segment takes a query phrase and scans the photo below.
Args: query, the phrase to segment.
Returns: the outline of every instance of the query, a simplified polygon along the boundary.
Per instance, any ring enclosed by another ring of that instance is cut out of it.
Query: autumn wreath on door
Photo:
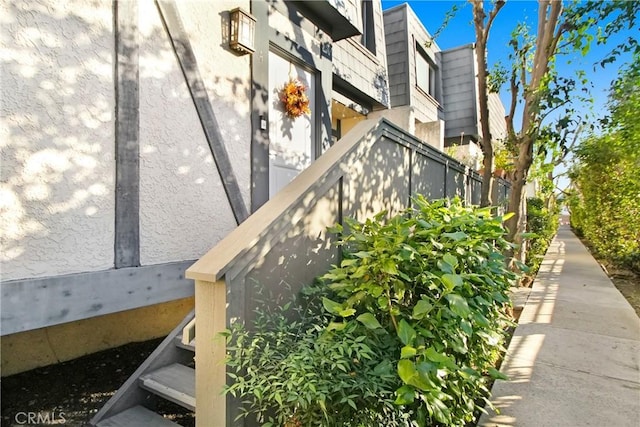
[[[290,79],[288,83],[283,88],[281,92],[280,99],[283,104],[284,111],[288,117],[295,119],[303,115],[310,115],[309,99],[306,93],[308,88],[296,79]]]

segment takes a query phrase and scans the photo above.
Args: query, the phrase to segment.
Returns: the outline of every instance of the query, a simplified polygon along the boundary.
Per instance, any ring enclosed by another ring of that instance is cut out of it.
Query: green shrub
[[[623,140],[621,135],[611,134],[604,136],[590,138],[583,142],[577,152],[580,163],[574,169],[572,175],[575,191],[570,201],[571,223],[578,233],[587,239],[595,253],[611,262],[640,272],[640,196],[640,175],[638,171],[640,164],[640,142],[636,142],[635,146],[628,140]]]
[[[587,239],[595,252],[608,261],[640,272],[640,121],[637,116],[640,109],[640,55],[636,52],[633,59],[612,84],[608,106],[609,116],[602,132],[597,135],[591,135],[582,142],[575,152],[577,163],[572,170],[571,176],[573,193],[570,201],[571,223],[575,230]]]
[[[428,202],[420,196],[414,200],[414,207],[385,221],[385,212],[363,223],[348,221],[346,230],[339,225],[334,229],[344,250],[343,261],[322,277],[320,286],[306,289],[300,303],[293,306],[299,313],[298,320],[292,321],[286,312],[259,313],[255,332],[236,324],[229,333],[229,365],[234,382],[227,391],[244,398],[246,414],[254,414],[264,425],[307,426],[417,426],[434,425],[461,426],[472,421],[487,400],[489,382],[501,376],[494,366],[500,355],[507,325],[508,288],[517,277],[506,268],[502,252],[510,246],[503,237],[502,218],[491,218],[490,209],[466,208],[459,200]]]
[[[539,268],[541,262],[553,238],[557,233],[559,222],[559,210],[557,207],[551,210],[547,209],[544,205],[544,200],[540,198],[527,198],[527,231],[531,237],[528,240],[528,244],[526,258],[526,265],[531,269],[531,273],[535,275]]]
[[[235,323],[229,332],[228,365],[234,383],[226,390],[235,396],[241,396],[244,404],[242,416],[255,417],[260,424],[266,426],[359,426],[366,427],[375,425],[405,426],[407,417],[394,402],[398,382],[393,363],[389,358],[395,351],[392,335],[371,331],[358,322],[351,322],[343,327],[336,328],[331,322],[331,316],[322,308],[322,297],[331,296],[326,286],[304,288],[298,304],[269,312],[258,311],[253,331]]]

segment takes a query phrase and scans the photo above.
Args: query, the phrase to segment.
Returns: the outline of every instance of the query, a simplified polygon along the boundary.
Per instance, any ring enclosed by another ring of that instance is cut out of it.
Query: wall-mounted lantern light
[[[230,48],[242,53],[253,53],[255,50],[254,46],[255,28],[256,19],[252,15],[240,8],[236,8],[230,11],[230,33],[229,44]]]

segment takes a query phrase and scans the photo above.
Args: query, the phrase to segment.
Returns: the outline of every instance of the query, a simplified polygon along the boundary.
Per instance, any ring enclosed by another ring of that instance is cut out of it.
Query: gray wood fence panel
[[[481,191],[482,181],[473,177],[472,176],[470,181],[471,193],[471,203],[475,205],[479,205],[481,201]]]
[[[450,165],[447,171],[446,182],[446,197],[451,198],[458,196],[464,199],[465,197],[465,176],[464,169],[460,170],[454,166],[450,164]]]
[[[227,323],[240,320],[251,322],[256,308],[267,302],[271,306],[281,306],[292,299],[302,287],[311,283],[340,260],[341,250],[334,245],[335,237],[325,229],[337,223],[345,224],[345,217],[353,217],[361,221],[386,208],[390,216],[409,206],[411,194],[422,193],[431,200],[448,195],[458,195],[466,200],[479,200],[479,185],[469,177],[469,169],[384,119],[379,122],[364,121],[358,124],[340,143],[336,144],[247,220],[189,269],[189,277],[207,281],[224,279],[227,285]],[[236,245],[238,238],[250,242],[249,246]],[[233,408],[234,401],[229,396],[226,407]]]
[[[406,146],[399,144],[389,138],[381,137],[373,147],[365,158],[357,159],[352,167],[353,173],[345,175],[344,179],[345,185],[343,202],[345,207],[344,216],[356,218],[362,220],[384,210],[388,210],[390,215],[397,213],[408,206],[410,195],[409,159],[410,149]]]
[[[240,309],[246,319],[251,320],[254,315],[255,304],[259,301],[265,302],[268,307],[282,306],[305,285],[312,283],[314,279],[328,271],[331,265],[339,262],[340,250],[334,243],[336,237],[326,232],[326,227],[342,222],[342,209],[340,200],[344,184],[339,180],[324,193],[305,216],[292,215],[290,227],[285,233],[277,233],[274,240],[270,242],[271,250],[251,263],[251,267],[237,277],[244,282],[245,306]],[[313,222],[316,226],[308,227]]]
[[[334,237],[325,228],[341,222],[344,226],[344,218],[349,217],[363,220],[382,210],[387,210],[389,217],[409,206],[411,196],[419,193],[430,199],[458,196],[469,202],[479,202],[481,183],[476,175],[463,165],[411,136],[383,119],[366,138],[370,140],[350,153],[311,187],[305,197],[293,204],[288,209],[243,256],[234,261],[225,277],[230,290],[228,316],[229,320],[238,318],[251,319],[259,301],[280,305],[340,260],[340,251],[333,244]],[[498,194],[503,195],[507,188],[502,181]]]
[[[498,195],[496,200],[495,203],[501,205],[505,205],[508,200],[509,190],[510,186],[509,186],[508,182],[502,179],[496,179],[496,185],[498,189]]]
[[[422,194],[428,199],[436,199],[444,197],[445,164],[422,154],[416,154],[412,172],[413,194]]]

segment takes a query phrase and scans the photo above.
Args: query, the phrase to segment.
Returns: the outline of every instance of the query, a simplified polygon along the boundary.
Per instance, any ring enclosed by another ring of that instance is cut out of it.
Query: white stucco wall
[[[48,276],[105,269],[113,267],[114,223],[114,150],[113,29],[112,2],[108,0],[29,0],[31,1],[0,1],[0,65],[2,69],[0,84],[0,148],[1,152],[0,183],[0,233],[2,280]]]
[[[368,114],[367,118],[376,120],[383,117],[409,133],[415,134],[415,114],[413,106],[398,106],[390,109],[375,111]]]
[[[505,117],[506,115],[505,108],[498,93],[488,93],[488,99],[490,128],[491,136],[494,141],[503,141],[507,135],[507,130]]]
[[[192,100],[154,3],[146,0],[141,4],[140,97],[140,135],[141,141],[140,188],[141,263],[145,265],[173,261],[199,258],[237,225],[236,224]],[[250,56],[237,56],[229,51],[223,38],[228,28],[228,11],[239,5],[249,11],[249,2],[206,2],[193,0],[179,2],[179,11],[195,53],[201,75],[204,81],[246,204],[250,206]]]
[[[415,126],[415,136],[434,147],[440,151],[444,151],[444,134],[445,122],[442,120],[436,120],[436,121],[425,123],[421,123],[417,122]]]
[[[275,29],[284,36],[308,51],[313,53],[319,55],[321,42],[330,41],[330,38],[317,28],[317,38],[294,23],[289,17],[282,14],[275,3],[279,3],[283,0],[279,0],[270,5],[269,10],[269,26]]]
[[[482,152],[478,144],[471,142],[464,145],[454,145],[448,148],[446,152],[460,162],[466,165],[475,170],[478,170],[481,166]]]

